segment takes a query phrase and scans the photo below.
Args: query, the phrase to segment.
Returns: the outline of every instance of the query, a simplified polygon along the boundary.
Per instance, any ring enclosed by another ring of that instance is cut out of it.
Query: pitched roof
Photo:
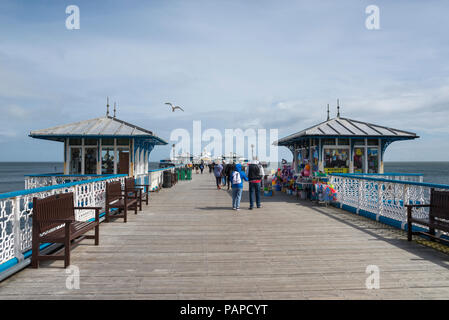
[[[278,140],[273,144],[282,145],[287,145],[294,141],[300,140],[301,138],[308,137],[332,136],[353,137],[393,138],[398,140],[403,139],[414,139],[419,137],[415,133],[391,128],[351,119],[346,118],[336,117],[311,127]]]
[[[39,130],[31,131],[29,137],[51,140],[61,141],[65,138],[70,137],[97,137],[106,137],[131,138],[136,137],[151,140],[154,144],[163,145],[167,144],[167,142],[153,134],[153,132],[131,124],[113,117],[108,116],[102,117],[49,128]]]

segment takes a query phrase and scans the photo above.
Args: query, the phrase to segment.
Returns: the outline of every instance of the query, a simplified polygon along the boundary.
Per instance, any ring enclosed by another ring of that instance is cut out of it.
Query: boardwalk
[[[193,174],[193,181],[179,183],[173,188],[154,194],[150,205],[136,216],[132,214],[125,225],[121,220],[101,225],[100,247],[90,245],[91,240],[84,240],[73,250],[72,263],[80,269],[80,289],[66,289],[66,274],[60,261],[42,263],[40,270],[26,269],[0,283],[0,299],[243,299],[418,299],[449,298],[449,256],[414,242],[408,244],[402,232],[338,209],[313,206],[308,202],[299,203],[282,194],[265,200],[263,209],[247,210],[247,193],[243,198],[242,209],[238,214],[231,210],[229,192],[214,189],[214,178],[206,172],[202,175]],[[365,272],[367,265],[377,265],[380,270],[380,290],[367,290],[365,286],[367,276]]]

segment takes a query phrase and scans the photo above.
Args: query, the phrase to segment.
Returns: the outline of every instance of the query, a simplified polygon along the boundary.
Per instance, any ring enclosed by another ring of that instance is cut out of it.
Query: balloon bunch
[[[318,195],[319,200],[323,201],[323,200],[328,202],[332,201],[336,201],[337,193],[334,187],[334,185],[330,185],[323,183],[317,183],[316,186],[316,191]]]
[[[308,177],[311,175],[311,171],[310,168],[311,170],[310,164],[305,164],[303,170],[301,170],[301,176]]]

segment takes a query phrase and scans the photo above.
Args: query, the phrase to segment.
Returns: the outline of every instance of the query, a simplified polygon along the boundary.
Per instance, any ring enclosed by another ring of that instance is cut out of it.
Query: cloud
[[[13,1],[4,1],[0,28],[9,32],[3,35],[0,51],[0,110],[4,116],[0,118],[0,127],[7,132],[16,132],[22,143],[42,143],[26,137],[30,130],[102,116],[105,112],[106,95],[119,104],[117,117],[152,130],[168,140],[171,130],[179,128],[191,129],[192,121],[201,119],[204,128],[278,128],[280,137],[301,130],[325,120],[327,103],[331,104],[331,117],[336,115],[336,99],[340,98],[342,116],[415,132],[427,139],[439,139],[448,133],[449,110],[448,45],[444,31],[449,27],[445,13],[449,8],[449,3],[429,6],[416,1],[406,4],[391,2],[381,5],[381,31],[368,31],[364,26],[366,4],[345,2],[344,6],[331,1],[317,3],[286,1],[281,4],[267,1],[257,3],[236,1],[158,2],[137,2],[131,6],[119,1],[93,4],[87,1],[78,1],[81,12],[81,30],[69,31],[64,28],[65,8],[62,4],[47,6],[36,3],[30,4],[26,13]],[[168,100],[185,108],[185,113],[171,113],[164,104]],[[435,156],[442,157],[445,151],[433,146]],[[393,147],[390,155],[400,157]],[[2,153],[0,160],[4,160],[8,153]],[[408,150],[413,150],[412,145],[404,144]],[[156,147],[154,154],[162,157]]]

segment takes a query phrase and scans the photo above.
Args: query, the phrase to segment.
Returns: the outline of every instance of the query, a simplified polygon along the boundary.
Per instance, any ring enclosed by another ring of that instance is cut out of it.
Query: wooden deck
[[[292,197],[281,194],[265,199],[261,209],[247,210],[248,198],[245,192],[241,210],[237,213],[231,209],[230,193],[215,189],[213,176],[206,173],[202,175],[193,174],[193,181],[182,181],[174,187],[152,195],[151,204],[136,216],[132,212],[126,225],[122,219],[100,226],[100,246],[91,246],[92,240],[84,240],[72,252],[72,264],[80,269],[80,289],[66,289],[67,274],[62,262],[44,262],[39,270],[28,268],[0,283],[0,299],[257,299],[449,299],[449,256],[436,250],[414,242],[408,244],[404,233],[370,220],[333,208],[313,206],[308,202],[299,203]],[[365,286],[367,276],[365,272],[367,265],[377,265],[380,270],[380,289],[367,290]]]

